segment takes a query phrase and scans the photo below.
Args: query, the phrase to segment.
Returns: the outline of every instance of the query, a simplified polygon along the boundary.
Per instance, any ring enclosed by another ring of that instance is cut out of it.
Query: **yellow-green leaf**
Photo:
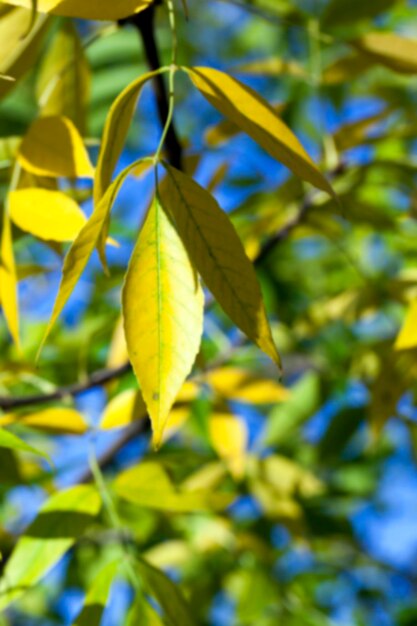
[[[159,200],[155,198],[141,232],[130,262],[123,290],[123,312],[126,338],[130,359],[139,383],[152,423],[154,445],[159,446],[174,401],[185,379],[190,372],[199,348],[203,327],[203,295],[197,274],[190,261],[183,244],[173,225],[160,204]]]
[[[90,71],[78,33],[73,23],[66,21],[57,32],[43,60],[37,80],[36,87],[37,100],[43,116],[64,116],[71,120],[81,133],[85,133],[85,125],[86,109],[89,98],[90,86]]]
[[[79,435],[85,433],[88,427],[84,419],[80,413],[74,409],[63,407],[55,407],[21,415],[12,413],[6,414],[0,416],[0,427],[6,426],[14,424],[18,424],[55,434],[70,434]]]
[[[139,419],[144,418],[147,414],[147,409],[140,391],[133,389],[128,389],[114,397],[108,404],[102,416],[100,427],[105,430],[124,427]]]
[[[216,412],[210,415],[209,422],[209,427],[210,439],[213,446],[220,458],[224,460],[230,471],[235,478],[240,479],[244,474],[246,453],[248,441],[248,431],[244,422],[231,413],[227,412],[220,413]]]
[[[95,205],[100,201],[111,181],[113,173],[122,151],[137,102],[143,87],[157,72],[152,72],[144,75],[134,81],[125,88],[116,99],[112,105],[106,119],[96,171],[94,186],[94,199]],[[141,166],[143,162],[137,164]]]
[[[18,161],[27,171],[40,176],[62,177],[75,178],[81,177],[90,178],[94,177],[94,169],[91,164],[88,154],[78,130],[70,119],[63,116],[50,116],[37,119],[31,126],[23,140],[18,152]]]
[[[281,402],[288,399],[289,395],[289,391],[273,379],[263,377],[251,371],[236,367],[222,367],[209,371],[206,378],[208,382],[218,394],[226,398],[253,404],[264,404]]]
[[[411,303],[402,327],[397,337],[395,344],[395,350],[405,350],[417,347],[417,300],[411,301]]]
[[[280,359],[272,337],[266,314],[261,292],[253,266],[245,254],[242,243],[229,219],[212,196],[188,176],[167,165],[167,177],[161,188],[161,196],[166,207],[174,218],[177,229],[195,265],[208,287],[224,310],[236,325],[280,366]]]
[[[371,32],[351,42],[352,45],[361,52],[366,54],[372,59],[396,72],[406,74],[413,74],[417,72],[417,40],[409,39],[395,33],[385,32]]]
[[[42,452],[28,444],[24,441],[12,433],[0,428],[0,448],[4,448],[17,451],[26,452],[40,456],[46,459],[50,464],[51,462],[48,456]]]
[[[267,152],[274,158],[288,167],[295,175],[334,196],[334,192],[328,182],[311,159],[297,138],[276,114],[271,106],[253,90],[229,75],[214,69],[202,67],[196,67],[189,70],[189,74],[194,84],[210,103],[224,115],[250,136]]]
[[[57,15],[93,20],[116,20],[128,17],[143,10],[150,4],[152,0],[112,0],[38,0],[37,5],[37,10],[42,13],[51,13]],[[31,8],[33,0],[2,0],[8,4],[27,8]]]
[[[26,37],[31,18],[30,11],[20,8],[16,8],[9,11],[0,17],[0,41],[2,42],[0,56],[0,73],[8,75],[14,79],[14,81],[8,81],[4,80],[0,81],[0,98],[2,98],[12,90],[20,78],[24,76],[29,69],[36,63],[41,42],[50,24],[50,19],[43,17],[39,17],[30,33]]]
[[[120,564],[120,560],[109,563],[101,569],[95,577],[93,583],[86,596],[81,612],[73,623],[73,626],[100,626],[104,611],[109,598],[110,590],[116,576]]]
[[[87,221],[86,217],[78,205],[73,199],[61,192],[37,188],[26,188],[13,191],[9,194],[9,204],[10,218],[21,229],[41,239],[61,242],[74,241]]]
[[[18,281],[13,251],[13,246],[9,213],[5,210],[3,220],[3,228],[1,236],[0,251],[0,298],[5,318],[11,335],[16,345],[19,345],[19,316],[17,286]]]
[[[4,610],[9,604],[18,598],[35,585],[64,555],[93,522],[101,507],[100,497],[95,487],[91,486],[76,486],[53,495],[42,507],[38,516],[18,541],[7,564],[2,578],[0,582],[0,610]]]

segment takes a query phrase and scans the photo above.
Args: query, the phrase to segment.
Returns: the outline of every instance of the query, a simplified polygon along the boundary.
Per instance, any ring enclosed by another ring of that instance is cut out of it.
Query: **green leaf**
[[[141,558],[137,565],[139,573],[143,580],[143,583],[148,592],[155,598],[160,605],[169,621],[169,624],[173,626],[193,626],[195,623],[191,613],[191,610],[177,585],[176,585],[160,570],[154,567]]]
[[[366,19],[371,19],[381,13],[390,9],[399,0],[330,0],[327,5],[321,19],[322,26],[324,29],[337,26],[342,26]]]
[[[83,607],[80,613],[73,624],[73,626],[100,626],[101,621],[108,599],[111,587],[117,573],[120,564],[120,560],[107,564],[104,568],[99,571],[93,583],[86,596]]]
[[[4,429],[0,428],[0,448],[5,448],[24,452],[28,452],[44,458],[50,463],[51,463],[50,457],[37,449],[31,446],[21,439],[12,433]]]
[[[168,176],[161,188],[162,201],[173,217],[177,229],[196,267],[206,284],[226,313],[238,327],[280,366],[280,359],[272,337],[266,314],[261,292],[253,266],[245,254],[242,244],[232,224],[226,214],[222,211],[214,198],[191,178],[172,167],[166,166]]]
[[[155,197],[129,264],[123,291],[123,310],[125,333],[129,356],[136,375],[152,422],[154,447],[159,447],[172,405],[187,376],[190,372],[199,348],[203,329],[204,299],[198,276],[192,265],[182,242],[169,218],[165,213],[159,201]]]
[[[72,17],[93,20],[116,20],[128,17],[143,10],[148,7],[152,0],[117,0],[117,3],[113,0],[37,0],[37,10],[42,13],[50,13],[67,17]],[[5,3],[21,7],[31,8],[33,0],[4,0]]]
[[[53,495],[42,507],[37,517],[18,541],[6,566],[0,584],[0,610],[3,610],[42,579],[48,572],[64,555],[84,533],[87,528],[92,524],[100,509],[101,504],[99,495],[94,486],[76,486]]]
[[[6,210],[3,217],[3,227],[1,235],[0,248],[0,288],[1,302],[3,311],[9,331],[16,345],[19,346],[20,342],[19,335],[19,315],[17,285],[18,280],[16,270],[16,266],[14,257],[12,235],[9,212]]]
[[[335,196],[331,186],[313,162],[291,130],[282,122],[268,102],[250,88],[229,75],[214,69],[202,67],[196,67],[187,70],[192,81],[206,99],[225,116],[250,136],[267,152],[274,158],[285,165],[298,177]]]

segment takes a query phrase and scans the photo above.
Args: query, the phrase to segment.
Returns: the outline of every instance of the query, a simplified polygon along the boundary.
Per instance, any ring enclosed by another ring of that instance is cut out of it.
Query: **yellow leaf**
[[[26,188],[10,192],[9,197],[9,203],[10,217],[15,224],[24,231],[42,239],[61,242],[72,241],[76,238],[87,221],[86,217],[76,202],[62,192],[36,188]]]
[[[0,416],[0,426],[2,427],[17,424],[35,428],[49,433],[60,434],[69,434],[80,435],[85,433],[88,427],[82,416],[74,409],[62,407],[55,407],[24,415],[13,414],[13,413]]]
[[[161,195],[164,203],[173,217],[178,231],[197,269],[210,290],[224,310],[238,327],[280,366],[280,359],[272,337],[266,314],[261,292],[253,266],[246,256],[242,244],[227,215],[222,211],[214,198],[194,181],[186,175],[167,165],[168,175],[161,188]]]
[[[124,427],[139,419],[144,418],[147,414],[147,410],[140,391],[132,389],[128,389],[114,397],[108,404],[102,416],[100,427],[105,430]]]
[[[137,79],[127,86],[119,95],[113,103],[107,116],[101,144],[94,183],[94,199],[95,205],[100,201],[110,183],[117,163],[122,152],[131,121],[137,102],[143,87],[157,72],[150,72]],[[142,168],[143,166],[143,160],[136,166]]]
[[[248,441],[248,432],[245,423],[230,413],[214,413],[210,416],[209,423],[209,430],[211,442],[218,455],[223,459],[236,479],[240,479],[244,475],[245,469],[246,452]]]
[[[261,377],[250,371],[235,367],[222,367],[209,372],[207,375],[207,381],[217,393],[227,398],[254,404],[262,404],[282,402],[288,399],[289,395],[288,390],[274,380]]]
[[[72,121],[81,133],[85,133],[85,125],[86,109],[89,98],[90,86],[90,71],[78,33],[73,23],[66,21],[57,32],[43,60],[37,80],[36,87],[37,100],[43,116],[65,116]]]
[[[156,198],[152,205],[130,261],[123,291],[123,314],[129,355],[151,418],[154,444],[157,448],[160,444],[170,410],[185,379],[190,372],[200,345],[203,323],[203,295],[197,274],[192,266],[182,242],[159,202]]]
[[[324,69],[322,76],[322,83],[326,85],[336,85],[350,81],[368,70],[375,65],[375,61],[368,57],[362,54],[351,55],[342,57],[333,62]]]
[[[10,332],[16,345],[19,345],[19,318],[16,269],[13,251],[10,217],[6,209],[3,218],[3,228],[1,237],[0,254],[0,287],[1,301],[5,318]]]
[[[63,273],[58,293],[48,325],[40,347],[38,352],[40,352],[55,322],[59,316],[86,266],[88,261],[96,246],[102,229],[110,211],[116,196],[123,182],[131,170],[138,165],[139,161],[122,171],[108,189],[102,199],[95,208],[91,216],[82,229],[70,248],[65,259],[63,269]]]
[[[414,300],[410,305],[405,320],[395,343],[395,350],[405,350],[417,347],[417,300]]]
[[[50,19],[43,17],[39,17],[30,33],[26,37],[31,18],[29,10],[18,8],[6,12],[0,19],[0,41],[2,42],[0,54],[0,73],[10,75],[15,81],[0,81],[0,98],[4,97],[8,92],[12,90],[19,80],[37,61],[40,45],[50,23]]]
[[[18,153],[18,161],[26,170],[34,174],[43,176],[77,178],[82,177],[92,178],[95,174],[79,132],[71,120],[62,116],[51,116],[37,119],[31,126],[23,140]]]
[[[50,13],[62,16],[94,20],[116,20],[128,17],[145,9],[153,0],[111,0],[37,0],[37,10],[42,13]],[[30,9],[34,0],[3,0],[5,3]]]
[[[214,69],[201,67],[197,67],[188,70],[192,81],[209,102],[224,115],[250,136],[267,152],[274,158],[285,165],[297,176],[334,196],[331,186],[313,162],[291,130],[283,123],[269,104],[250,88],[229,75]]]
[[[308,75],[300,64],[293,60],[287,60],[275,57],[251,61],[234,68],[237,72],[257,76],[275,76],[288,75],[308,79]]]
[[[417,40],[409,39],[395,33],[385,32],[371,32],[351,42],[354,47],[374,60],[394,71],[400,73],[409,74],[413,74],[417,72]]]
[[[185,491],[175,488],[163,467],[159,463],[145,461],[120,473],[115,480],[114,487],[116,494],[123,499],[143,507],[174,512],[183,512],[204,511],[226,507],[233,499],[232,495],[224,493],[215,493],[211,490],[205,490]]]
[[[107,366],[111,368],[120,366],[124,364],[128,361],[128,354],[123,325],[123,318],[120,316],[114,329],[109,349],[109,352],[107,360]]]

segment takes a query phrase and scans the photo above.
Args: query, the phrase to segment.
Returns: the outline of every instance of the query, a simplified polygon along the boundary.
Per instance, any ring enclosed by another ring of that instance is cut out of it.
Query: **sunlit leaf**
[[[81,414],[74,409],[62,407],[54,407],[22,415],[11,413],[5,414],[0,416],[0,427],[15,424],[19,424],[47,432],[59,434],[70,434],[79,435],[85,433],[88,427]]]
[[[100,626],[103,614],[107,604],[111,587],[117,574],[118,569],[120,565],[120,561],[116,561],[110,563],[100,570],[96,576],[86,596],[81,612],[73,623],[73,626]]]
[[[0,245],[0,291],[2,308],[10,332],[16,345],[19,345],[19,316],[17,286],[17,278],[12,239],[10,217],[6,210],[3,217],[3,226]]]
[[[395,350],[404,350],[417,347],[417,300],[413,300],[411,303],[406,315],[403,325],[396,339],[395,346]]]
[[[0,448],[6,448],[12,450],[31,453],[42,457],[46,459],[50,462],[49,457],[42,452],[31,446],[21,439],[12,433],[0,427]],[[4,424],[0,422],[0,426],[3,426]]]
[[[179,233],[196,267],[210,290],[234,323],[279,365],[280,361],[271,333],[267,319],[260,289],[255,272],[231,223],[226,214],[222,211],[213,197],[188,176],[167,165],[167,178],[161,189],[163,201],[173,217]]]
[[[41,239],[61,242],[74,241],[88,220],[76,202],[62,192],[36,188],[26,188],[13,191],[9,194],[9,207],[11,220],[21,229]]]
[[[114,0],[89,0],[86,2],[83,0],[38,0],[38,11],[42,13],[50,13],[63,16],[94,20],[116,20],[127,17],[139,12],[149,6],[151,0],[119,0],[115,5]],[[27,8],[31,8],[32,0],[4,0],[5,3]]]
[[[236,367],[222,367],[209,371],[206,378],[209,383],[218,394],[231,399],[246,402],[253,404],[264,404],[280,402],[287,400],[289,396],[289,391],[277,382],[272,379],[263,377],[251,371]]]
[[[286,165],[296,175],[317,187],[334,195],[332,188],[313,162],[291,130],[283,123],[273,110],[271,106],[250,88],[227,74],[211,68],[197,67],[189,70],[190,77],[196,86],[212,105],[251,137],[274,158]]]
[[[203,295],[197,274],[192,265],[183,244],[170,220],[164,211],[158,199],[155,199],[144,224],[130,262],[123,290],[123,312],[126,337],[130,359],[136,374],[152,423],[154,445],[159,446],[167,422],[170,410],[185,379],[190,372],[199,348],[203,327]]]
[[[109,402],[101,418],[100,427],[105,430],[124,427],[139,419],[144,418],[147,414],[147,408],[139,390],[129,389],[117,395]]]
[[[40,176],[65,177],[74,178],[83,177],[92,178],[95,173],[79,132],[71,120],[62,116],[51,116],[37,119],[30,127],[19,148],[18,159],[20,163],[27,171]]]
[[[239,479],[243,477],[245,469],[245,459],[248,440],[248,433],[247,428],[244,422],[231,413],[222,413],[214,412],[210,415],[209,426],[210,440],[219,457],[224,460],[235,478]]]
[[[46,575],[49,571],[84,533],[94,520],[100,509],[100,497],[95,487],[89,486],[76,486],[53,495],[42,507],[37,517],[18,541],[7,564],[0,582],[0,609],[4,610],[9,604],[18,598]]]
[[[357,49],[379,63],[396,72],[404,74],[413,74],[417,72],[417,40],[410,39],[394,33],[386,32],[370,32],[350,43]]]

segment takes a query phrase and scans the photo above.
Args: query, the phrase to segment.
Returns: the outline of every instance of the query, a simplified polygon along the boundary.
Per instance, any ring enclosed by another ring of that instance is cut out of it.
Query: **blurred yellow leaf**
[[[395,350],[405,350],[417,347],[417,300],[411,301],[411,303],[402,327],[396,339],[395,346]]]
[[[42,239],[60,242],[74,241],[87,221],[86,217],[76,202],[62,192],[36,188],[26,188],[13,191],[9,194],[9,206],[11,219],[22,230]]]
[[[27,426],[51,433],[58,434],[69,434],[80,435],[86,432],[88,427],[84,419],[80,413],[72,408],[59,407],[55,407],[24,415],[14,414],[13,413],[0,415],[0,427],[16,424]]]
[[[117,395],[109,402],[101,418],[100,427],[105,430],[124,427],[130,424],[135,420],[143,418],[147,415],[147,409],[140,391],[132,389],[128,389]]]
[[[116,0],[80,0],[37,0],[37,10],[42,13],[50,13],[63,16],[94,20],[116,20],[128,17],[133,14],[137,13],[149,6],[152,0]],[[26,8],[31,8],[33,0],[3,0],[5,3]]]
[[[280,359],[272,337],[260,289],[254,269],[244,251],[243,246],[230,220],[210,194],[185,174],[167,165],[168,175],[160,191],[164,204],[173,216],[179,233],[195,265],[206,284],[224,310],[239,328],[280,366]]]
[[[199,348],[203,327],[203,295],[199,280],[181,240],[159,201],[155,198],[142,229],[127,271],[123,292],[123,314],[129,355],[143,395],[152,423],[154,446],[159,447],[166,426],[170,410],[185,379],[190,372]]]
[[[4,315],[10,332],[16,345],[19,345],[19,316],[17,286],[17,277],[13,249],[10,218],[7,209],[3,217],[3,227],[1,236],[0,253],[0,287],[1,301]]]
[[[350,42],[356,49],[365,54],[375,61],[398,73],[413,74],[417,72],[417,40],[413,40],[391,32],[370,32],[355,40]]]
[[[288,399],[289,395],[289,391],[272,379],[264,378],[251,371],[236,367],[229,367],[225,366],[208,372],[207,379],[209,383],[218,394],[231,399],[256,404],[264,404],[280,402]]]
[[[214,69],[202,67],[196,67],[189,70],[190,77],[194,84],[212,105],[251,137],[274,158],[285,165],[297,176],[334,196],[331,186],[315,165],[299,141],[288,127],[281,121],[267,101],[250,88],[229,75]]]
[[[63,116],[50,116],[37,119],[30,127],[21,144],[18,153],[18,160],[22,167],[34,174],[43,176],[77,178],[82,177],[90,178],[94,177],[94,171],[82,139],[77,129],[71,120]]]
[[[245,423],[240,419],[230,413],[212,413],[209,419],[209,430],[211,442],[219,457],[223,459],[229,468],[232,475],[237,479],[243,478],[245,470],[245,460],[248,441],[248,432]]]

